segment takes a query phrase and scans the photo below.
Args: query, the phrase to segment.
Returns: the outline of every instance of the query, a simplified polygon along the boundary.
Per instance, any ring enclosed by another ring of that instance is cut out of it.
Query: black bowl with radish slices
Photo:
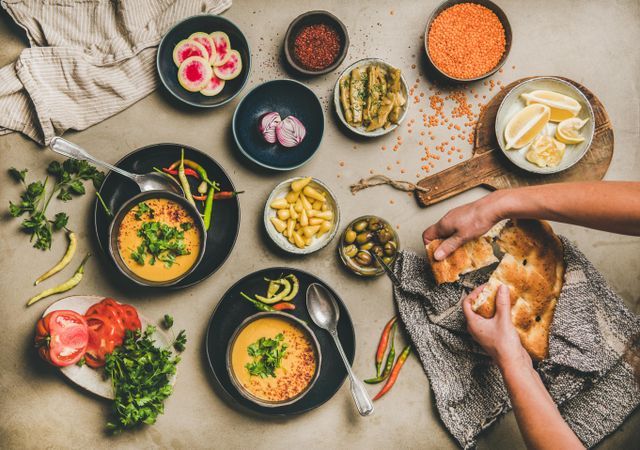
[[[228,103],[244,88],[250,72],[251,60],[249,44],[241,30],[231,21],[223,17],[215,15],[197,15],[189,18],[175,25],[163,38],[158,48],[156,65],[161,83],[170,95],[181,102],[194,107],[205,108],[214,108]]]

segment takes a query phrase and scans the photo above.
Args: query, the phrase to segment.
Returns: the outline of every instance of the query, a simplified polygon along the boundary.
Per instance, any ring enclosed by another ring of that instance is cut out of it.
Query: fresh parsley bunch
[[[70,200],[75,196],[85,195],[84,181],[92,181],[95,189],[99,189],[104,179],[104,173],[98,170],[87,162],[73,159],[69,159],[62,163],[55,161],[51,162],[47,169],[48,176],[42,181],[35,181],[27,184],[26,179],[28,169],[19,170],[13,167],[9,169],[9,175],[18,182],[22,183],[25,189],[17,203],[9,202],[9,212],[12,217],[28,216],[21,223],[22,230],[31,235],[31,241],[35,240],[33,247],[43,250],[49,249],[51,245],[53,232],[65,228],[68,222],[68,215],[63,212],[57,213],[53,219],[48,219],[46,215],[47,208],[54,195],[59,199],[65,202]],[[51,177],[54,181],[53,186],[47,196],[47,185]]]
[[[170,348],[157,347],[152,336],[156,329],[153,325],[148,325],[144,332],[140,330],[133,331],[127,330],[124,342],[111,353],[106,356],[105,373],[111,380],[114,393],[113,414],[115,420],[107,423],[107,429],[113,432],[117,432],[136,427],[142,424],[154,424],[158,416],[164,412],[164,402],[172,393],[171,379],[175,374],[180,357],[173,354]],[[186,336],[183,329],[175,339],[173,346],[179,351],[183,351],[186,343]]]

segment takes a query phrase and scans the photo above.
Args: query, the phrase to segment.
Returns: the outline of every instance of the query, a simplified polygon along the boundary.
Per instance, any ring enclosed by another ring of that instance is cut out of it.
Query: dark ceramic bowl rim
[[[232,384],[241,395],[248,400],[260,406],[270,408],[290,405],[302,399],[312,388],[319,377],[322,361],[322,355],[319,343],[315,334],[308,325],[301,320],[289,314],[278,311],[272,311],[268,312],[259,312],[245,318],[234,331],[227,345],[225,361],[228,374]],[[313,377],[304,389],[293,398],[279,402],[271,402],[260,399],[249,392],[241,385],[237,379],[231,363],[231,355],[236,340],[241,332],[251,323],[260,319],[273,316],[293,323],[301,328],[310,339],[316,358],[316,365]]]
[[[343,62],[346,57],[350,43],[348,32],[346,27],[340,19],[330,12],[325,10],[313,10],[304,13],[296,17],[289,25],[285,34],[283,44],[285,57],[290,66],[296,71],[304,75],[314,76],[328,73],[336,69]],[[324,69],[316,70],[307,69],[298,64],[295,57],[290,52],[289,47],[292,39],[294,39],[293,32],[301,21],[312,16],[321,16],[327,19],[339,28],[344,37],[344,42],[341,43],[341,49],[339,54],[335,61]]]
[[[365,273],[358,272],[355,268],[351,266],[347,260],[348,257],[344,254],[344,247],[343,243],[346,232],[352,225],[359,221],[374,218],[378,219],[388,225],[393,234],[396,245],[396,256],[393,261],[394,263],[397,258],[397,254],[400,250],[400,239],[398,234],[396,231],[387,220],[379,216],[371,214],[367,214],[356,218],[349,222],[341,234],[337,249],[341,261],[346,268],[352,273],[363,278],[375,278],[385,273],[384,269],[379,265],[377,272]]]
[[[282,78],[278,79],[270,80],[253,87],[240,101],[234,111],[232,118],[232,131],[235,143],[238,148],[244,156],[254,163],[264,168],[277,171],[284,172],[296,169],[307,163],[314,157],[321,145],[324,134],[324,128],[325,116],[323,107],[317,95],[306,85],[296,80],[287,78]],[[258,160],[250,155],[242,146],[238,138],[236,130],[237,122],[237,115],[239,110],[247,98],[256,90],[272,83],[283,82],[283,81],[297,84],[310,92],[319,104],[322,118],[322,126],[320,140],[315,150],[310,154],[308,158],[295,166],[279,167],[268,164]]]
[[[113,219],[109,227],[108,240],[109,238],[108,247],[109,255],[120,272],[131,281],[140,286],[147,287],[166,287],[175,285],[193,272],[203,259],[206,248],[206,232],[203,221],[199,213],[195,207],[189,203],[187,199],[172,192],[159,190],[155,191],[148,191],[142,192],[132,197],[123,204],[115,214]],[[199,255],[193,265],[184,273],[176,278],[167,281],[157,282],[150,281],[136,275],[130,269],[126,268],[126,265],[119,254],[116,235],[117,229],[128,212],[139,202],[148,198],[166,198],[179,204],[187,210],[189,214],[193,219],[200,233]]]
[[[163,86],[173,97],[181,102],[197,108],[210,109],[220,107],[228,103],[236,97],[245,87],[251,75],[251,51],[249,43],[245,35],[239,27],[232,21],[220,15],[210,14],[197,14],[184,19],[173,26],[164,34],[158,46],[156,61],[156,69],[159,79]],[[200,17],[214,17],[228,23],[237,29],[246,42],[247,48],[248,61],[243,61],[243,71],[246,65],[247,76],[244,81],[235,93],[219,103],[213,104],[202,104],[184,99],[178,96],[168,85],[165,81],[162,71],[160,69],[160,50],[164,44],[168,35],[185,22]]]
[[[513,37],[511,27],[507,16],[501,8],[490,0],[445,0],[433,10],[427,22],[424,34],[423,41],[425,53],[431,66],[444,78],[457,83],[467,83],[482,80],[489,77],[495,73],[503,66],[507,59],[511,49]],[[488,8],[497,16],[502,25],[505,32],[505,50],[500,60],[492,70],[480,76],[466,79],[454,77],[443,72],[433,61],[430,55],[428,47],[428,37],[429,31],[433,22],[438,15],[450,7],[462,3],[474,3]]]
[[[223,166],[211,156],[196,148],[188,145],[166,142],[162,143],[150,144],[136,149],[128,153],[118,160],[114,165],[118,167],[126,160],[136,153],[159,147],[166,146],[183,147],[199,154],[206,158],[210,159],[224,174],[231,184],[232,190],[236,190],[234,183]],[[181,286],[174,285],[165,287],[173,289],[181,289],[193,286],[207,279],[215,273],[226,263],[232,252],[238,239],[241,219],[241,211],[239,197],[235,197],[238,204],[238,218],[234,238],[228,253],[220,263],[218,267],[213,270],[200,279]],[[109,242],[102,242],[98,228],[98,211],[101,207],[99,199],[97,197],[94,204],[93,220],[94,222],[94,235],[100,248],[104,252],[109,250]],[[112,176],[116,177],[120,175],[113,175],[111,171],[108,171],[98,193],[102,194],[102,190],[107,180]]]

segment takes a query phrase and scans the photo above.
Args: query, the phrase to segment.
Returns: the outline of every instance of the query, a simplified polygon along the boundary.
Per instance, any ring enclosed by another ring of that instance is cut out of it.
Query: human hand
[[[495,361],[503,369],[510,364],[516,364],[527,363],[531,365],[531,358],[521,344],[519,336],[511,320],[511,306],[509,288],[503,284],[499,287],[496,298],[496,311],[494,317],[487,319],[472,310],[472,304],[485,286],[481,285],[472,291],[462,302],[463,311],[467,321],[467,329],[472,337]]]
[[[501,218],[497,211],[495,199],[496,192],[476,201],[461,206],[451,210],[436,223],[427,228],[423,233],[423,240],[426,246],[433,240],[443,238],[443,242],[439,245],[434,254],[434,258],[439,261],[445,258],[466,242],[480,236],[490,230]]]

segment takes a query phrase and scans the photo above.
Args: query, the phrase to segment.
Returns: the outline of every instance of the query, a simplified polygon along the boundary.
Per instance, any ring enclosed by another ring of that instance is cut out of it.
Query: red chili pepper
[[[198,173],[194,170],[189,168],[185,168],[185,175],[195,177],[193,178],[200,179],[200,177]],[[163,168],[162,171],[169,174],[177,176],[178,174],[178,170],[174,168],[168,167],[170,168]]]
[[[380,370],[384,356],[388,346],[390,335],[390,331],[397,319],[397,316],[394,316],[385,326],[381,335],[377,351],[375,360],[376,366],[376,376],[380,376]]]
[[[243,193],[245,191],[224,191],[220,192],[216,192],[214,195],[214,200],[222,200],[229,199],[233,198],[239,194]],[[207,197],[207,194],[203,194],[201,195],[194,195],[192,196],[194,200],[204,201]]]
[[[385,385],[377,395],[373,398],[373,402],[374,401],[380,398],[388,392],[394,385],[400,371],[411,351],[411,346],[406,346],[403,350],[397,360]]]
[[[274,309],[279,311],[286,310],[293,310],[295,309],[295,305],[291,303],[285,302],[281,302],[283,303],[279,303],[273,306]]]

